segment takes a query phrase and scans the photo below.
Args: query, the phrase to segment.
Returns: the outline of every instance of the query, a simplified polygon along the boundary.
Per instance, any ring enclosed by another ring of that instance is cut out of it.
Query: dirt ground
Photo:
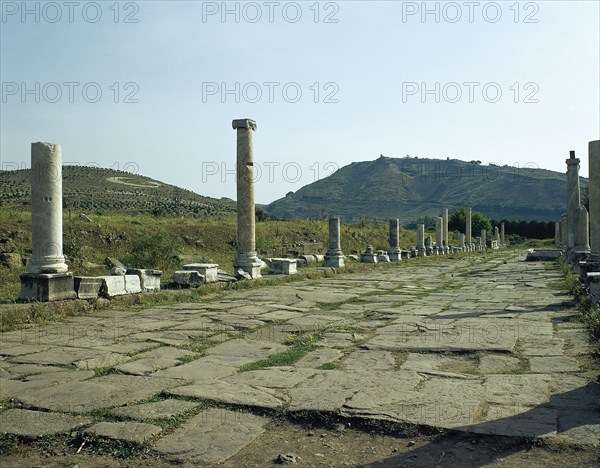
[[[296,460],[287,462],[287,466],[310,467],[457,467],[595,467],[600,466],[600,449],[596,447],[576,448],[541,441],[488,436],[478,436],[460,433],[418,434],[397,436],[382,430],[340,422],[327,424],[291,421],[271,421],[265,433],[220,466],[230,468],[279,466],[283,460],[278,460],[280,454]],[[80,468],[115,467],[134,467],[203,466],[198,464],[188,463],[181,465],[174,465],[165,460],[156,458],[150,453],[134,453],[128,458],[121,458],[99,453],[98,447],[84,445],[80,453],[76,455],[77,447],[55,442],[51,444],[39,443],[17,446],[8,454],[2,456],[0,464],[2,468],[17,467],[76,467]]]

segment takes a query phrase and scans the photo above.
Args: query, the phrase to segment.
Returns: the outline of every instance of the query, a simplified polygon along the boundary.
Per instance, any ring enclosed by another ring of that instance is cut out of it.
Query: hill
[[[227,198],[220,200],[199,195],[194,192],[139,175],[122,171],[84,166],[63,166],[63,197],[65,208],[88,214],[114,213],[133,214],[173,215],[191,217],[219,217],[232,218],[235,214],[236,202]],[[30,202],[30,169],[11,171],[0,171],[0,205],[14,209],[28,209]]]
[[[486,166],[477,161],[467,162],[455,159],[440,160],[411,157],[395,158],[382,156],[374,161],[355,162],[343,167],[328,177],[310,184],[268,205],[266,210],[274,217],[285,219],[339,215],[347,222],[363,218],[380,220],[399,217],[403,223],[438,215],[441,207],[456,208],[461,206],[470,207],[495,219],[557,220],[566,208],[566,175],[545,169],[490,165]],[[581,178],[582,187],[587,187],[587,179]]]

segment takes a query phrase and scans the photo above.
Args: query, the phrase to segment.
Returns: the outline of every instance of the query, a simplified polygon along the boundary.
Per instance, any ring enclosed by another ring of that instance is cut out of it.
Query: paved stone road
[[[270,419],[254,409],[297,411],[332,411],[347,416],[406,422],[478,433],[517,436],[555,437],[569,443],[598,444],[600,428],[598,373],[587,369],[587,333],[568,304],[570,297],[547,286],[561,277],[555,264],[518,261],[513,252],[494,255],[408,262],[397,268],[375,268],[369,272],[233,293],[212,302],[173,305],[138,311],[106,311],[60,323],[2,334],[0,345],[0,400],[14,399],[18,405],[0,414],[0,431],[30,437],[68,432],[76,428],[98,436],[136,442],[148,442],[168,460],[216,463],[226,460],[261,434]],[[291,336],[317,336],[316,347],[293,365],[240,372],[240,367],[288,350]],[[180,426],[160,424],[177,416]],[[223,407],[207,407],[206,402],[219,402]]]

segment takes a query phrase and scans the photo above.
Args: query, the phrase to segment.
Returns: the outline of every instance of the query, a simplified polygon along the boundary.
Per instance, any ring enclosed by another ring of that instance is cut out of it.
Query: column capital
[[[569,158],[565,161],[567,165],[579,165],[580,161],[579,159],[575,157],[575,151],[571,150],[573,151],[570,151]]]
[[[255,121],[251,119],[245,118],[247,119],[236,119],[232,121],[232,126],[234,130],[237,129],[243,128],[255,131],[257,126]]]

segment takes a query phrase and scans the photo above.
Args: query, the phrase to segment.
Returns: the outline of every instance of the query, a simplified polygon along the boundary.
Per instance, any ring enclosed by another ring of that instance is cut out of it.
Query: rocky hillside
[[[340,215],[346,221],[364,218],[381,220],[392,217],[399,217],[404,224],[427,216],[436,216],[444,205],[451,209],[469,205],[475,210],[496,219],[553,220],[558,219],[565,209],[566,185],[566,175],[544,169],[489,165],[483,165],[478,161],[467,162],[455,159],[440,160],[417,158],[392,158],[382,156],[373,161],[356,162],[341,168],[329,177],[317,181],[268,205],[266,210],[273,216],[283,219]],[[587,179],[582,179],[582,188],[587,189]]]

